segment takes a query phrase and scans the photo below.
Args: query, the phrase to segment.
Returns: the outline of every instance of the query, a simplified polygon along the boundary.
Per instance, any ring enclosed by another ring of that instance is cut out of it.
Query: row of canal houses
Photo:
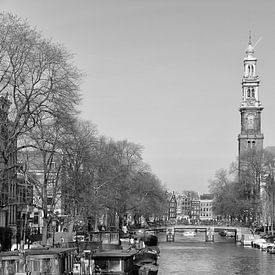
[[[213,212],[212,208],[213,196],[212,194],[207,194],[199,195],[198,193],[191,191],[187,192],[184,192],[184,194],[177,194],[173,193],[169,200],[169,209],[168,213],[169,220],[174,220],[178,222],[189,222],[209,221],[217,218]]]
[[[16,139],[10,147],[10,156],[6,165],[9,167],[8,173],[3,177],[1,173],[0,188],[0,240],[1,248],[4,250],[8,248],[13,244],[18,243],[23,237],[26,237],[26,231],[30,229],[37,233],[42,226],[43,211],[41,209],[42,202],[36,188],[35,187],[41,186],[42,179],[44,175],[43,170],[36,166],[25,167],[24,162],[21,162],[22,158],[16,149],[18,145],[17,145]],[[0,149],[7,147],[9,140],[8,134],[11,123],[8,118],[9,110],[11,103],[8,99],[0,96]],[[49,212],[51,209],[53,199],[58,200],[54,209],[54,215],[57,216],[61,215],[61,205],[60,194],[53,194],[51,187],[51,179],[49,179],[49,185],[47,189],[47,206]],[[4,154],[0,154],[0,171],[3,171],[5,166]],[[53,169],[49,173],[49,177],[55,177],[54,164]],[[34,150],[33,155],[27,157],[37,157]],[[38,161],[38,165],[42,166],[41,162]]]

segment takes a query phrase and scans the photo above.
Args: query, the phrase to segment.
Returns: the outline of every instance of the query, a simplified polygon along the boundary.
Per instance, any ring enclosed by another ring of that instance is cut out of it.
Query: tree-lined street
[[[5,114],[5,120],[2,128],[5,133],[3,137],[1,177],[1,207],[9,209],[9,216],[14,217],[1,222],[6,226],[13,227],[12,242],[30,238],[25,234],[34,228],[43,235],[42,244],[47,245],[48,231],[53,221],[57,221],[58,231],[82,228],[78,230],[98,230],[99,218],[105,227],[121,228],[127,222],[127,215],[132,217],[133,222],[140,222],[138,218],[165,215],[166,191],[158,178],[151,171],[149,165],[142,160],[142,146],[126,140],[118,141],[100,135],[91,121],[84,121],[79,117],[78,108],[81,96],[80,85],[83,75],[74,64],[72,54],[62,46],[44,37],[24,20],[10,13],[0,13],[1,24],[0,67],[1,73],[0,96],[7,101],[3,103]],[[19,189],[17,179],[18,172],[23,174],[29,186],[22,192],[26,193],[28,188],[30,193],[28,200],[18,198]],[[35,213],[44,221],[40,228],[40,221],[36,221],[36,227],[31,223],[22,231],[16,217],[24,216],[25,221]],[[10,184],[11,180],[14,187],[11,192]],[[23,205],[20,212],[18,205]]]

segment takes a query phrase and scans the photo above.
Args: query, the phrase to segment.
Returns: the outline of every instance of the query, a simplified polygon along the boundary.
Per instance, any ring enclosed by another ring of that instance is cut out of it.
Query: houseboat
[[[94,261],[95,267],[95,274],[99,274],[106,275],[110,274],[115,275],[125,275],[123,274],[133,275],[138,274],[137,270],[138,268],[134,263],[134,258],[138,251],[134,250],[123,250],[115,249],[117,250],[112,250],[96,252],[92,257]]]
[[[49,274],[53,275],[68,274],[73,271],[74,262],[75,258],[75,249],[71,248],[41,248],[37,249],[33,249],[18,251],[0,252],[0,274],[3,275],[27,274],[37,275],[40,274]]]

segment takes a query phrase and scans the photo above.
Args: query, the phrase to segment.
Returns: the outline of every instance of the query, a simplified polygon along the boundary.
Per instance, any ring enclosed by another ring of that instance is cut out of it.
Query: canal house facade
[[[212,207],[213,199],[206,199],[204,200],[200,200],[200,220],[212,220],[214,217]]]
[[[24,172],[24,168],[17,160],[17,141],[10,141],[10,127],[12,122],[8,118],[11,102],[6,98],[0,96],[0,146],[1,150],[0,163],[1,178],[0,191],[0,241],[3,249],[7,249],[13,243],[17,242],[24,234],[21,229],[23,221],[27,222],[27,214],[29,210],[29,206],[32,202],[33,192],[33,188],[31,182]]]
[[[169,205],[168,207],[169,211],[168,215],[168,219],[176,219],[177,217],[177,200],[175,195],[174,192],[169,200]]]

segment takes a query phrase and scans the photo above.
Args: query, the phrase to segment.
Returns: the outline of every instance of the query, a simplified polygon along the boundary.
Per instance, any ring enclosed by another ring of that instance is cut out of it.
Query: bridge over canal
[[[225,233],[227,237],[231,237],[234,238],[234,241],[237,242],[241,240],[242,234],[251,234],[252,232],[250,228],[241,227],[229,226],[216,226],[218,225],[210,226],[203,226],[197,225],[199,226],[189,225],[174,225],[176,226],[171,226],[157,227],[152,229],[148,229],[145,231],[150,232],[156,234],[160,232],[164,232],[166,233],[167,241],[176,241],[176,233],[181,233],[183,234],[187,232],[193,232],[197,233],[200,232],[204,232],[205,234],[205,241],[214,242],[215,240],[215,233],[219,233],[222,234],[221,232]]]

